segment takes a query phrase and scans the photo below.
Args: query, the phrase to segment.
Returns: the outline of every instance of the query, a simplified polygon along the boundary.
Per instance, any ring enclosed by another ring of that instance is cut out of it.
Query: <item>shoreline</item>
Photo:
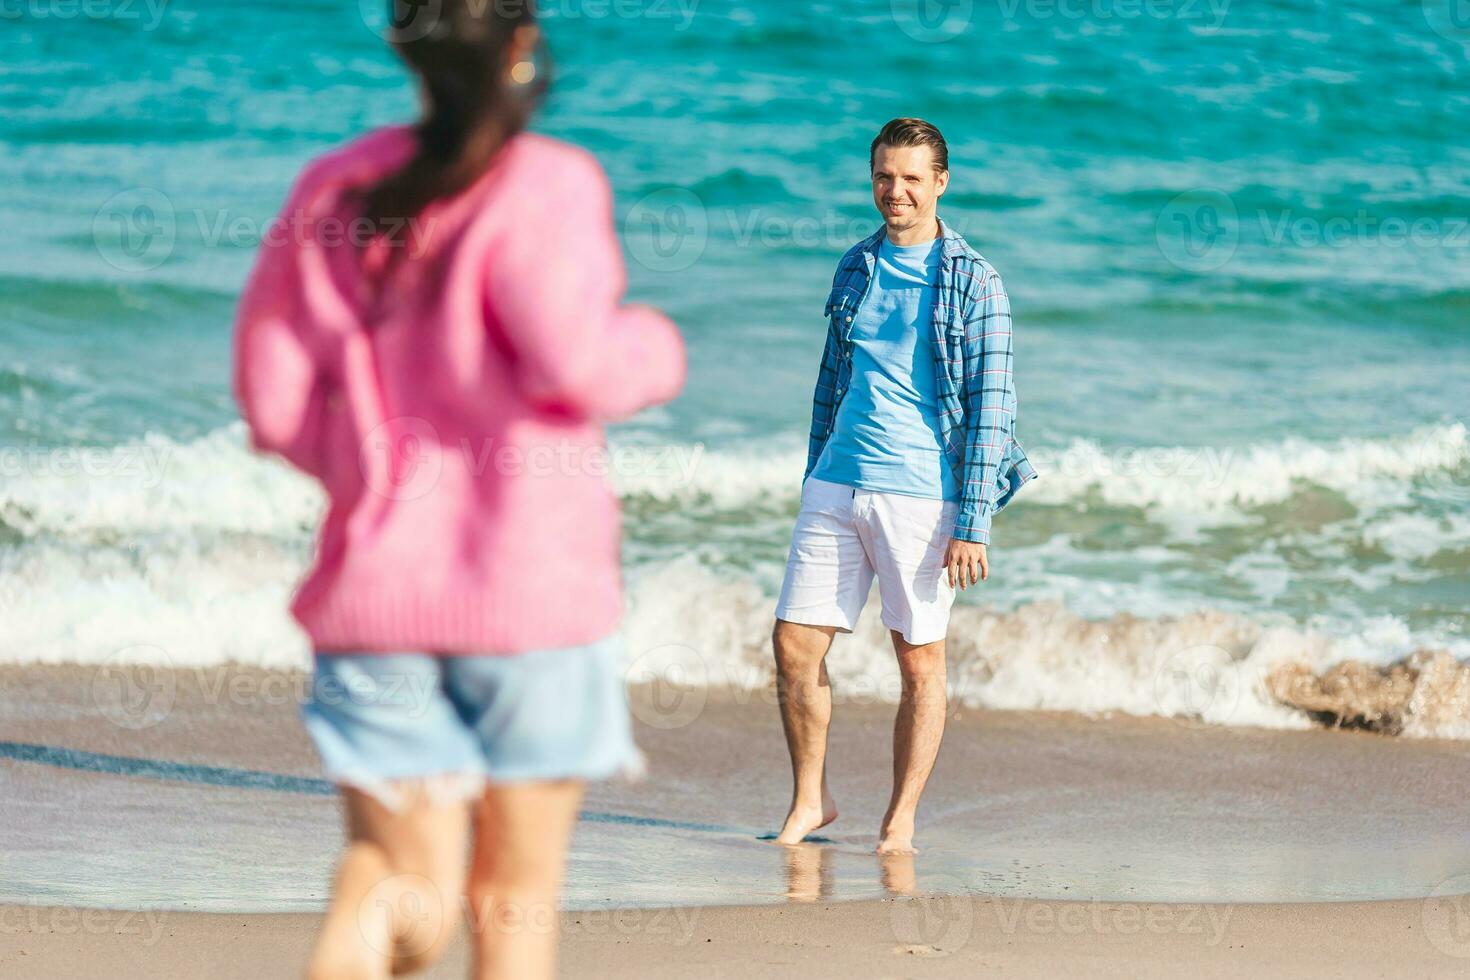
[[[1470,742],[1387,738],[1356,732],[1221,727],[1127,716],[1089,718],[1068,713],[981,710],[955,705],[920,814],[915,858],[878,860],[872,852],[888,791],[893,707],[838,699],[831,736],[830,780],[841,815],[809,849],[781,849],[760,838],[778,829],[789,794],[789,766],[774,700],[759,691],[744,695],[634,688],[630,693],[638,740],[651,765],[646,780],[590,785],[574,844],[565,907],[699,907],[881,899],[906,894],[977,892],[1006,899],[1182,903],[1413,900],[1441,892],[1470,871],[1470,829],[1464,816],[1463,787],[1470,784]],[[0,903],[169,908],[225,913],[315,912],[323,906],[341,839],[340,807],[301,724],[289,676],[236,667],[207,675],[72,667],[0,668],[0,812],[8,855]],[[133,711],[148,691],[163,692],[146,711]]]

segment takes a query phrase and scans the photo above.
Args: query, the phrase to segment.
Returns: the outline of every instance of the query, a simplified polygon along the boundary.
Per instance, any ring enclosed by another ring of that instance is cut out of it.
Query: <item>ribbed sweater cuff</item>
[[[481,595],[358,594],[334,597],[292,611],[319,650],[358,651],[420,651],[450,654],[507,654],[580,645],[603,639],[618,627],[622,613],[622,593],[611,589],[605,595],[563,594],[536,599],[523,596],[499,600]]]

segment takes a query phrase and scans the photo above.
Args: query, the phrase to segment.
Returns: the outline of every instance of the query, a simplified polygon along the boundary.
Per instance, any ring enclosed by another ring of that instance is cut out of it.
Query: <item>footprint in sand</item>
[[[901,945],[893,947],[893,954],[898,955],[911,955],[929,958],[946,956],[947,952],[934,945],[914,944],[912,945]]]

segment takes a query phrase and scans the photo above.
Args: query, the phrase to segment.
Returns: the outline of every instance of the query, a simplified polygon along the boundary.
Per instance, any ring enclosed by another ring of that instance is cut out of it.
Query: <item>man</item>
[[[947,711],[944,635],[956,590],[987,579],[991,519],[1036,472],[1016,439],[1009,302],[997,272],[935,213],[950,180],[947,144],[937,128],[920,119],[895,119],[884,127],[869,149],[873,196],[885,226],[842,256],[827,305],[829,328],[818,380],[802,497],[773,631],[782,719],[794,769],[792,805],[777,841],[792,845],[838,816],[824,772],[832,702],[824,660],[836,631],[851,632],[875,578],[903,680],[894,736],[894,786],[877,845],[878,853],[911,852],[917,803],[936,759]]]

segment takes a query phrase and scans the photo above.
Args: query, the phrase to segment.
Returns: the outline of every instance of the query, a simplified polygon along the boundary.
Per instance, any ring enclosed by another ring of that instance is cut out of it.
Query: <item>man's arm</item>
[[[953,537],[963,541],[988,544],[997,495],[999,470],[1010,436],[1015,404],[1012,325],[1009,300],[1000,277],[992,272],[981,285],[980,295],[966,321],[966,363],[964,396],[966,436],[966,456],[960,509]]]
[[[824,447],[835,410],[836,397],[835,391],[839,357],[835,329],[829,316],[828,329],[815,389],[811,427],[809,434],[809,450],[803,480],[812,472]]]

